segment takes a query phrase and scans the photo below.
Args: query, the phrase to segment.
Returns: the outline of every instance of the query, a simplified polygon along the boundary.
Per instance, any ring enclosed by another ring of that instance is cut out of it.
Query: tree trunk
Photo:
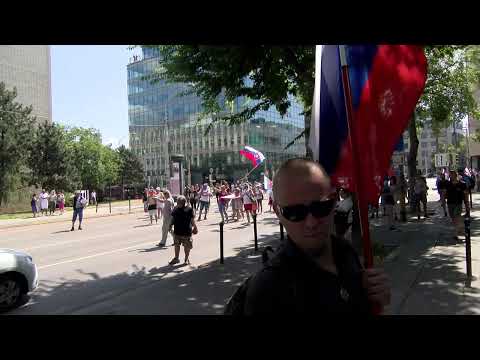
[[[414,194],[414,180],[417,174],[417,164],[416,166],[419,141],[417,136],[416,123],[416,115],[414,111],[411,121],[409,125],[409,136],[410,148],[408,158],[408,166],[409,188],[408,186],[409,199],[412,199],[412,195]],[[414,210],[412,207],[412,202],[409,200],[409,204],[412,211]]]
[[[305,137],[304,135],[305,140],[306,156],[307,159],[313,159],[313,154],[312,150],[309,145],[310,128],[311,116],[311,112],[305,114],[304,117]]]

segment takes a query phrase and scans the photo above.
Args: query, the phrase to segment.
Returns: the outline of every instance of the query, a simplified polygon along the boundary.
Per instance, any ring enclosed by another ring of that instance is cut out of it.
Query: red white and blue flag
[[[349,130],[346,107],[346,101],[342,77],[341,50],[339,45],[316,45],[316,71],[314,99],[309,143],[314,155],[314,159],[320,163],[331,177],[334,184],[352,189],[356,181],[367,202],[376,203],[380,192],[381,181],[388,171],[392,154],[406,128],[424,88],[427,71],[427,63],[422,47],[406,45],[364,45],[344,46],[351,95],[352,113],[352,142],[348,141]],[[361,163],[361,179],[355,179],[353,157]],[[353,142],[357,148],[352,149]]]
[[[259,151],[249,146],[245,146],[243,150],[240,150],[240,154],[244,156],[252,163],[253,167],[257,167],[258,166],[265,160],[265,156]]]

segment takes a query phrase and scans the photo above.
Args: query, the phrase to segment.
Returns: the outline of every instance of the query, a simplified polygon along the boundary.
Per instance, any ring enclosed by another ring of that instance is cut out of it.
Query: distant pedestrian
[[[163,216],[162,237],[160,243],[157,245],[160,247],[165,247],[166,245],[167,238],[170,230],[170,227],[172,219],[172,213],[174,206],[173,199],[170,192],[167,190],[163,190],[164,198]]]
[[[145,188],[142,196],[142,199],[144,207],[144,212],[148,212],[148,203],[147,205],[148,193],[149,189],[147,188]]]
[[[424,205],[423,206],[424,217],[428,219],[427,208],[427,193],[428,187],[426,183],[426,181],[422,176],[418,176],[415,180],[414,190],[415,194],[414,193],[418,220],[420,220],[420,204]]]
[[[39,196],[40,200],[40,210],[42,214],[46,216],[48,211],[48,203],[49,195],[43,188],[42,191]]]
[[[94,189],[91,194],[91,203],[92,205],[96,205],[97,203],[96,195],[96,191]]]
[[[445,177],[445,173],[442,173],[437,181],[437,190],[440,196],[440,205],[444,212],[444,216],[446,217],[448,216],[447,212],[446,201],[446,194],[447,190],[448,182]]]
[[[461,220],[462,210],[462,204],[464,201],[466,208],[466,214],[469,215],[470,211],[469,207],[467,187],[465,183],[459,181],[457,177],[457,173],[454,171],[450,171],[450,181],[448,181],[446,188],[446,196],[448,207],[448,212],[449,214],[455,229],[455,234],[454,239],[458,241],[458,236],[464,234]]]
[[[239,221],[241,215],[243,220],[243,211],[242,213],[243,207],[243,202],[241,194],[239,189],[235,189],[234,192],[234,196],[235,196],[232,200],[232,219],[235,218],[237,222],[238,221]]]
[[[244,208],[247,217],[248,223],[249,225],[250,223],[250,215],[252,215],[253,217],[254,205],[256,206],[256,198],[252,190],[249,186],[250,185],[245,185],[242,193]]]
[[[268,202],[269,208],[269,212],[272,212],[273,200],[273,191],[270,189],[267,190]]]
[[[164,203],[165,198],[162,191],[161,191],[160,187],[157,187],[156,189],[156,193],[157,211],[157,218],[160,219],[162,218]]]
[[[194,213],[194,215],[196,214],[196,210],[198,197],[198,191],[196,187],[192,187],[190,192],[189,195],[189,201]]]
[[[192,207],[186,206],[188,200],[183,196],[179,196],[177,199],[177,205],[173,211],[171,223],[169,227],[170,232],[173,226],[174,248],[175,256],[168,264],[173,265],[179,263],[180,246],[183,245],[185,255],[184,264],[190,264],[189,257],[190,252],[193,247],[192,234],[198,234],[198,229],[195,223],[195,218]]]
[[[346,239],[351,242],[351,226],[353,222],[353,202],[351,194],[348,190],[341,188],[339,194],[341,200],[337,204],[335,208],[334,217],[335,233],[337,237]]]
[[[224,197],[229,195],[229,194],[226,189],[225,185],[222,185],[221,188],[219,195],[218,205],[220,214],[222,218],[222,222],[224,222],[224,221],[228,222],[228,215],[226,210],[229,200],[224,198]]]
[[[55,212],[57,200],[57,196],[55,192],[55,190],[52,190],[49,196],[48,203],[49,215],[53,215]]]
[[[204,216],[204,220],[206,220],[206,218],[209,208],[210,202],[211,196],[212,198],[212,193],[207,183],[204,183],[200,193],[200,198],[199,213],[197,221],[201,221],[202,210],[205,210]]]
[[[74,231],[74,228],[77,217],[78,216],[79,221],[79,225],[78,230],[82,230],[83,212],[84,209],[87,204],[87,201],[83,196],[79,190],[76,190],[75,193],[73,200],[73,214],[71,231]]]
[[[63,192],[59,192],[57,200],[58,204],[58,207],[61,215],[65,214],[64,213],[65,201],[65,194],[64,196]]]
[[[257,205],[257,210],[258,208],[260,215],[263,211],[263,201],[264,195],[263,197],[263,192],[260,185],[255,189],[257,189],[256,193]]]
[[[157,201],[156,194],[154,190],[150,190],[148,194],[147,200],[149,216],[150,218],[150,225],[154,224],[153,223],[153,217],[155,217],[156,224],[157,222],[158,224],[157,205]]]
[[[37,208],[37,198],[36,194],[33,194],[32,197],[31,202],[31,206],[33,217],[35,218],[38,211]]]
[[[395,206],[394,195],[392,189],[388,181],[384,186],[383,192],[382,194],[384,201],[384,206],[386,213],[387,220],[386,222],[389,227],[389,230],[394,230],[396,229],[394,223],[394,204]]]

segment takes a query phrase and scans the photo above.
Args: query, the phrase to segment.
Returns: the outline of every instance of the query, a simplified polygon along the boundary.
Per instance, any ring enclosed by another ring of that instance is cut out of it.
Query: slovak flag
[[[240,150],[240,154],[246,157],[252,164],[255,167],[259,166],[265,159],[265,156],[259,151],[251,147],[247,146],[245,146],[243,150]]]
[[[316,45],[315,84],[309,143],[314,155],[314,160],[319,162],[330,176],[334,185],[341,184],[353,190],[355,180],[364,200],[373,203],[377,203],[383,177],[388,173],[392,154],[410,120],[425,85],[427,70],[427,63],[423,48],[419,46],[401,45],[355,45],[351,46],[329,45]],[[349,140],[349,128],[347,119],[346,100],[343,83],[341,61],[348,66],[348,72],[352,109],[352,143]],[[361,169],[358,179],[355,179],[353,170],[356,165]],[[352,163],[354,155],[358,164]],[[356,148],[352,150],[352,144],[356,144]]]

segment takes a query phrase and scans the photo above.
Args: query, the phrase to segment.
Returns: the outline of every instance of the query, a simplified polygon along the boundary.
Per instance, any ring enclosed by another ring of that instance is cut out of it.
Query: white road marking
[[[75,262],[83,260],[97,257],[127,250],[140,246],[151,244],[152,244],[152,240],[143,243],[139,243],[133,246],[131,246],[124,248],[108,251],[95,254],[78,258],[63,261],[47,265],[45,265],[37,267],[38,270],[40,270],[63,264]]]

